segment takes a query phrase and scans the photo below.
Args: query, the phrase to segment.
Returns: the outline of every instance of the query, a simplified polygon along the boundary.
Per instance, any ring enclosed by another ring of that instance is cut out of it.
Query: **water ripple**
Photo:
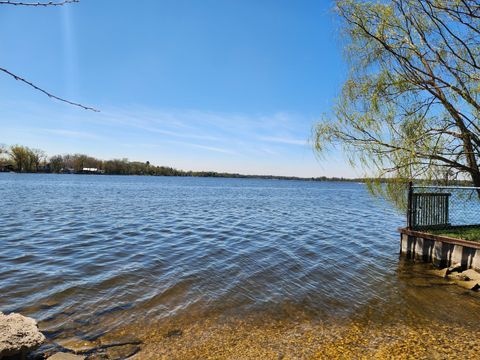
[[[295,304],[314,312],[349,313],[389,292],[392,283],[397,282],[395,257],[398,251],[396,230],[403,218],[382,201],[373,201],[363,185],[352,183],[327,183],[268,180],[36,175],[0,174],[0,195],[2,199],[0,235],[0,311],[22,311],[38,318],[43,328],[55,335],[58,329],[91,332],[100,322],[113,326],[139,318],[158,319],[189,311],[225,311],[270,308]]]

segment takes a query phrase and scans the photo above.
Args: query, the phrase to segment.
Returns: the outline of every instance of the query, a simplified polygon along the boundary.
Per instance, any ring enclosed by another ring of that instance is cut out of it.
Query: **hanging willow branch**
[[[321,120],[315,129],[315,146],[320,153],[336,146],[343,148],[352,164],[364,169],[366,173],[391,179],[385,186],[377,180],[371,188],[400,204],[404,199],[404,183],[413,179],[443,181],[450,179],[467,180],[480,188],[480,0],[336,0],[336,7],[345,41],[347,60],[351,69],[334,108],[333,116]]]
[[[0,5],[4,5],[23,6],[35,6],[39,7],[56,6],[61,6],[66,4],[77,3],[81,0],[66,0],[59,2],[55,2],[51,1],[47,2],[24,2],[18,1],[0,0]]]
[[[37,86],[31,82],[11,72],[6,69],[0,67],[0,71],[1,71],[14,78],[14,79],[24,83],[38,91],[42,92],[43,93],[49,97],[68,104],[82,108],[86,110],[90,110],[96,112],[100,112],[97,109],[90,107],[77,103],[64,99],[52,94],[49,92]]]

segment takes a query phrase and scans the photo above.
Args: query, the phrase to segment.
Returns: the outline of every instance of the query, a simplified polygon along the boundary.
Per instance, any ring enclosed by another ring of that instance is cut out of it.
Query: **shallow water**
[[[363,184],[349,183],[232,179],[112,176],[0,174],[0,312],[18,311],[38,319],[41,329],[52,339],[73,336],[95,340],[107,331],[145,324],[184,324],[221,317],[246,318],[253,316],[278,321],[297,319],[375,321],[383,324],[401,322],[416,323],[434,321],[459,324],[477,329],[480,300],[477,295],[425,275],[425,266],[399,260],[399,236],[396,230],[405,219],[388,204],[372,198]]]

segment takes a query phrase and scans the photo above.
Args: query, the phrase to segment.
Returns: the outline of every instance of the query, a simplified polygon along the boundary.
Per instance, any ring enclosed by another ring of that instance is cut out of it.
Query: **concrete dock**
[[[467,269],[471,268],[480,271],[480,242],[469,241],[450,237],[435,235],[424,232],[412,230],[405,228],[399,228],[401,239],[400,253],[408,258],[417,259],[427,262],[431,262],[440,267],[447,267],[456,264],[461,264],[463,269]]]

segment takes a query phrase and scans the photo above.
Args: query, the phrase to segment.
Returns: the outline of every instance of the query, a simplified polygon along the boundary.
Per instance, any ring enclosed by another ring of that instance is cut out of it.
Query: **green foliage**
[[[480,227],[458,227],[454,228],[438,230],[427,230],[431,233],[437,235],[450,237],[454,238],[458,238],[471,241],[480,241]]]
[[[315,144],[318,152],[326,152],[331,147],[341,147],[348,155],[351,163],[378,179],[385,178],[396,179],[381,187],[378,181],[369,185],[372,191],[399,202],[403,196],[406,182],[411,179],[435,180],[452,179],[470,179],[476,186],[480,186],[479,160],[480,156],[479,86],[480,74],[480,8],[478,1],[432,0],[337,0],[337,8],[346,44],[345,53],[351,69],[338,100],[332,118],[326,118],[318,124],[315,130]]]
[[[41,163],[45,160],[45,155],[43,151],[38,149],[33,149],[25,146],[15,145],[4,151],[9,155],[11,161],[14,165],[15,169],[19,172],[36,172]]]

